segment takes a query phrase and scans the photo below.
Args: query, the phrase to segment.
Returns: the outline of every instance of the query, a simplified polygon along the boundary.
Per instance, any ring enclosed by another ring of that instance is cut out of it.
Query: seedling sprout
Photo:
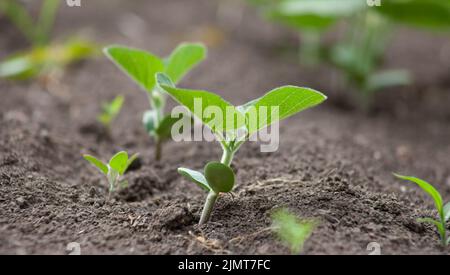
[[[105,175],[108,181],[109,185],[109,190],[108,199],[115,190],[120,187],[125,187],[129,184],[124,180],[122,178],[125,173],[133,162],[138,156],[138,154],[134,154],[129,159],[128,152],[122,151],[116,154],[110,159],[108,163],[105,163],[93,156],[89,155],[83,155],[84,159],[86,160],[98,169],[101,173]]]
[[[303,249],[305,241],[309,238],[315,229],[318,225],[318,221],[311,219],[300,219],[294,214],[288,210],[283,208],[275,211],[272,215],[272,227],[280,241],[286,245],[290,248],[292,254],[296,254],[300,253]]]
[[[178,168],[179,173],[195,183],[207,191],[208,195],[200,220],[199,225],[207,222],[219,194],[230,192],[233,188],[235,180],[234,173],[230,166],[235,155],[241,146],[248,138],[262,129],[304,110],[317,105],[326,100],[326,96],[319,92],[312,89],[292,86],[285,86],[277,88],[259,98],[237,107],[232,105],[217,95],[208,91],[182,89],[176,88],[172,81],[167,75],[161,73],[157,75],[158,85],[178,102],[186,108],[205,125],[209,127],[220,143],[223,151],[220,162],[209,162],[204,169],[204,175],[200,172],[184,168]],[[201,111],[210,107],[219,108],[223,115],[222,119],[206,117],[195,108],[195,100],[201,100]],[[261,112],[263,110],[270,110],[272,106],[278,110],[277,114]],[[239,135],[238,132],[244,132],[244,135]]]
[[[206,48],[201,44],[183,43],[174,50],[168,58],[162,58],[141,50],[120,46],[110,46],[104,49],[104,53],[124,72],[146,92],[150,103],[151,109],[143,114],[143,123],[147,133],[155,139],[155,159],[160,160],[162,156],[162,144],[169,139],[171,126],[179,120],[164,114],[164,110],[166,103],[166,99],[165,94],[158,89],[155,82],[155,73],[164,72],[176,83],[180,82],[186,74],[206,57]]]
[[[122,108],[124,100],[123,96],[119,95],[110,102],[104,102],[102,105],[102,112],[98,115],[97,119],[109,132],[111,128],[111,123],[113,122],[120,112]]]
[[[418,219],[419,222],[428,223],[435,225],[439,233],[441,240],[443,246],[446,246],[450,244],[450,237],[447,239],[446,226],[446,222],[450,220],[450,202],[444,205],[443,200],[441,195],[432,185],[425,181],[421,179],[415,177],[411,177],[394,174],[397,178],[409,181],[415,183],[433,199],[440,219],[429,218],[431,217]]]

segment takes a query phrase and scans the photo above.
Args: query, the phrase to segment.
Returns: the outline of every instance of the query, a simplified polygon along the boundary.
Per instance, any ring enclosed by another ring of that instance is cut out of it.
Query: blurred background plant
[[[61,0],[42,0],[37,20],[27,8],[29,4],[25,1],[13,0],[0,0],[0,16],[6,17],[22,34],[27,40],[31,47],[30,49],[11,55],[0,62],[0,77],[21,80],[27,79],[48,74],[53,71],[62,69],[67,66],[78,61],[91,57],[98,51],[98,47],[90,41],[78,38],[72,37],[62,42],[51,42],[51,34],[56,16]]]
[[[246,0],[259,9],[262,15],[268,20],[279,23],[292,29],[298,33],[300,38],[299,53],[300,62],[304,65],[313,66],[323,63],[334,67],[342,74],[344,82],[343,90],[351,90],[359,105],[365,112],[371,109],[374,94],[387,88],[411,83],[412,79],[408,71],[403,69],[394,69],[382,70],[383,60],[386,47],[398,23],[432,31],[450,31],[450,1],[444,0],[399,0],[381,1],[379,6],[370,6],[368,1],[364,0]],[[333,31],[342,23],[346,26],[342,35],[334,43],[324,43],[324,36]]]
[[[305,241],[308,240],[311,235],[318,225],[318,221],[311,219],[301,219],[287,209],[283,208],[277,210],[272,213],[272,227],[278,238],[282,243],[289,247],[292,254],[296,254],[300,253],[303,249]]]

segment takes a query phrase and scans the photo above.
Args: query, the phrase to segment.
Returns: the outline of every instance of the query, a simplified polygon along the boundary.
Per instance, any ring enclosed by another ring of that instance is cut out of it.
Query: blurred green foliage
[[[50,38],[58,8],[60,4],[61,0],[42,0],[38,18],[34,19],[31,13],[27,10],[26,6],[17,0],[0,0],[0,14],[8,18],[15,27],[21,32],[31,45],[31,49],[26,50],[8,57],[0,63],[0,77],[18,80],[24,80],[48,73],[50,71],[63,68],[68,65],[89,57],[98,52],[97,46],[90,42],[82,39],[71,38],[62,43],[50,43]]]
[[[366,109],[370,107],[374,92],[390,87],[409,84],[411,79],[407,70],[379,70],[382,63],[386,46],[397,24],[401,24],[436,31],[450,31],[450,0],[381,0],[380,6],[370,6],[366,0],[247,0],[252,4],[258,7],[266,19],[276,22],[291,28],[299,33],[301,39],[300,52],[300,59],[303,64],[314,65],[321,63],[326,63],[333,66],[342,72],[346,81],[348,89],[357,90],[362,106]],[[323,35],[327,33],[336,25],[344,21],[347,27],[344,34],[334,43],[330,45],[323,43]]]

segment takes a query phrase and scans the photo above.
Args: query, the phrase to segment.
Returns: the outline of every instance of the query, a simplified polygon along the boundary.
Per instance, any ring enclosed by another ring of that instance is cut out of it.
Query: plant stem
[[[221,163],[226,165],[229,166],[230,166],[233,159],[234,155],[235,152],[227,148],[223,148],[223,154],[221,159]]]
[[[209,220],[210,216],[216,201],[218,197],[218,194],[211,190],[208,194],[207,199],[204,206],[199,223],[199,225],[201,225],[205,223]]]

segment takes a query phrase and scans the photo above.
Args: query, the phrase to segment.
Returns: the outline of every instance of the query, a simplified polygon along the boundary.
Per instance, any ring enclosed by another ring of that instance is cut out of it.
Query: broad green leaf
[[[394,173],[394,175],[398,178],[416,183],[421,189],[427,193],[432,197],[434,201],[440,217],[443,217],[443,203],[442,198],[439,192],[430,184],[425,181],[415,177],[411,177],[399,175]]]
[[[133,162],[139,157],[139,153],[137,153],[133,155],[128,159],[124,172],[125,173]]]
[[[444,217],[444,221],[446,222],[450,220],[450,202],[448,202],[443,208]]]
[[[327,99],[327,97],[321,93],[312,89],[292,86],[283,86],[285,87],[276,88],[254,102],[253,100],[251,105],[244,105],[246,110],[245,115],[247,128],[250,135],[265,127],[289,117],[299,112],[317,105],[321,103]],[[272,108],[278,108],[278,114],[273,112]],[[255,121],[255,116],[257,116],[257,121]]]
[[[100,170],[103,174],[107,175],[109,170],[108,166],[101,161],[94,157],[86,154],[87,155],[83,155],[84,159],[91,163],[94,166]]]
[[[128,156],[127,152],[123,151],[120,152],[113,156],[109,162],[109,166],[116,171],[121,175],[123,175],[127,166],[128,160]]]
[[[34,66],[34,65],[28,56],[18,56],[13,58],[12,58],[0,63],[0,77],[5,78],[11,78],[19,76],[33,70]]]
[[[156,56],[144,51],[120,46],[111,46],[104,49],[105,54],[121,69],[142,88],[147,92],[151,92],[155,85],[155,74],[164,71],[164,63]]]
[[[156,133],[158,137],[162,140],[170,139],[171,135],[172,126],[181,119],[183,119],[182,117],[180,118],[174,118],[170,116],[172,115],[169,115],[165,116],[158,126],[157,130],[156,128]]]
[[[297,254],[302,250],[305,242],[310,236],[314,230],[317,226],[317,222],[313,220],[300,219],[296,216],[285,209],[280,209],[272,214],[272,223],[273,228],[279,239],[289,247],[292,253]]]
[[[185,168],[178,168],[178,173],[180,174],[189,180],[197,184],[198,186],[207,191],[210,191],[210,188],[204,175],[200,172],[193,170]]]
[[[446,0],[393,0],[389,1],[386,1],[379,7],[374,10],[382,14],[391,20],[416,27],[420,27],[446,30],[450,30],[450,1]]]
[[[410,84],[412,81],[411,76],[408,71],[404,70],[388,70],[386,71],[380,72],[369,76],[367,87],[369,91],[375,91],[395,86],[401,86]]]
[[[333,24],[337,20],[341,18],[350,16],[367,8],[365,1],[359,0],[284,0],[268,9],[266,13],[270,19],[278,21],[283,24],[299,29],[313,29],[320,30],[328,27]]]
[[[226,193],[231,191],[234,187],[235,177],[233,170],[229,167],[219,162],[209,162],[204,169],[205,175],[206,181],[207,179],[208,184],[214,192],[218,193],[222,192]]]
[[[157,111],[155,110],[149,110],[145,112],[144,111],[143,119],[143,123],[148,134],[154,134],[155,130],[156,130],[157,118]]]
[[[183,43],[176,48],[168,59],[166,67],[165,72],[175,83],[178,83],[192,68],[205,59],[206,55],[206,48],[201,44],[193,44]]]
[[[226,131],[230,131],[238,129],[244,125],[245,117],[235,107],[217,95],[206,91],[182,89],[171,87],[160,83],[161,87],[178,102],[184,106],[206,125],[215,133]],[[205,115],[206,110],[212,111],[209,115]]]

